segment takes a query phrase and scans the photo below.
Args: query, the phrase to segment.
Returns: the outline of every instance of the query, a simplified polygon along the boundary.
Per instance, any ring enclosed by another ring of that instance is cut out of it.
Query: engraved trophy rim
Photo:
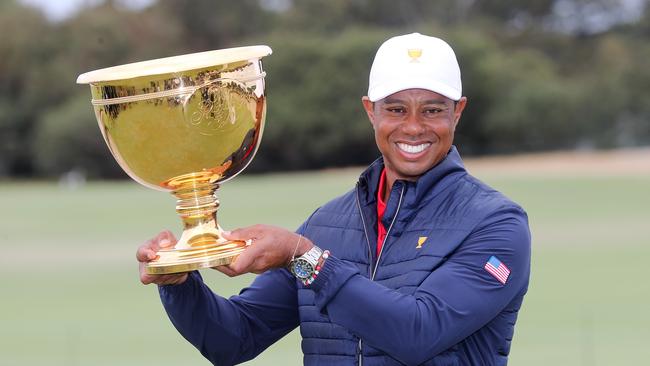
[[[157,75],[170,74],[235,62],[252,59],[258,59],[270,55],[272,52],[271,47],[264,45],[251,46],[230,48],[199,52],[161,58],[124,64],[116,66],[94,70],[79,75],[76,81],[77,84],[89,84],[121,80]]]

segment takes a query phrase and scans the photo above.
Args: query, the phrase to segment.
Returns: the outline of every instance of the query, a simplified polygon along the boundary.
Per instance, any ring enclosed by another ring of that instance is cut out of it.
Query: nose
[[[425,133],[425,128],[424,123],[420,120],[421,116],[417,111],[411,111],[405,119],[403,124],[402,131],[406,134],[410,136],[417,137]]]

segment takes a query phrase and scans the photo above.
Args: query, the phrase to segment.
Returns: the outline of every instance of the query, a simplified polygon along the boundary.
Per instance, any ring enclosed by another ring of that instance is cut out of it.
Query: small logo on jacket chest
[[[418,243],[416,247],[416,249],[420,249],[427,239],[429,237],[423,236],[422,236],[418,238]]]

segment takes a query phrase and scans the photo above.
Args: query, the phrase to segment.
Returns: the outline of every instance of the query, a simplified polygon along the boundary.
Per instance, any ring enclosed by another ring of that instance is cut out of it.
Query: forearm
[[[459,278],[455,281],[432,279],[412,295],[406,295],[365,278],[356,272],[356,266],[334,259],[325,264],[331,268],[318,280],[323,280],[314,289],[316,293],[316,305],[329,315],[331,321],[344,327],[362,339],[365,343],[383,351],[404,364],[421,364],[457,343],[474,332],[499,312],[503,304],[488,304],[482,301],[479,294],[475,297],[467,297],[461,301],[443,296],[436,296],[437,293],[448,293],[440,282],[445,282],[462,286],[463,280]]]
[[[438,309],[430,309],[431,304],[426,304],[415,297],[404,295],[371,281],[357,273],[354,267],[335,258],[330,258],[326,264],[328,272],[318,278],[326,281],[316,281],[316,305],[329,315],[331,321],[344,327],[362,339],[367,344],[379,349],[406,364],[419,364],[452,345],[453,340],[441,339],[445,334],[445,327],[436,316]]]
[[[204,284],[198,272],[194,272],[185,283],[175,286],[160,286],[161,298],[170,319],[179,332],[209,360],[215,364],[229,365],[246,361],[252,359],[273,343],[288,333],[298,325],[298,318],[295,281],[286,270],[272,270],[256,277],[250,286],[244,289],[239,295],[226,299],[215,294]]]
[[[225,365],[234,364],[234,360],[239,359],[243,347],[242,340],[247,338],[242,337],[242,320],[237,307],[228,300],[213,293],[203,282],[198,272],[193,272],[183,284],[168,286],[159,286],[159,291],[162,303],[171,321],[181,335],[193,345],[209,360],[215,364]]]

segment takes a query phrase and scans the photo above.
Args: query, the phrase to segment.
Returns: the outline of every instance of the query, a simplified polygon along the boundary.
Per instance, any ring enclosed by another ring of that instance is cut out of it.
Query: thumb
[[[241,228],[230,231],[223,231],[223,237],[228,240],[246,241],[255,237],[254,233],[254,229],[251,227],[247,227],[245,228]]]
[[[161,232],[158,237],[158,244],[160,248],[166,248],[174,246],[176,244],[177,240],[173,233],[168,230],[164,230],[166,231]]]

